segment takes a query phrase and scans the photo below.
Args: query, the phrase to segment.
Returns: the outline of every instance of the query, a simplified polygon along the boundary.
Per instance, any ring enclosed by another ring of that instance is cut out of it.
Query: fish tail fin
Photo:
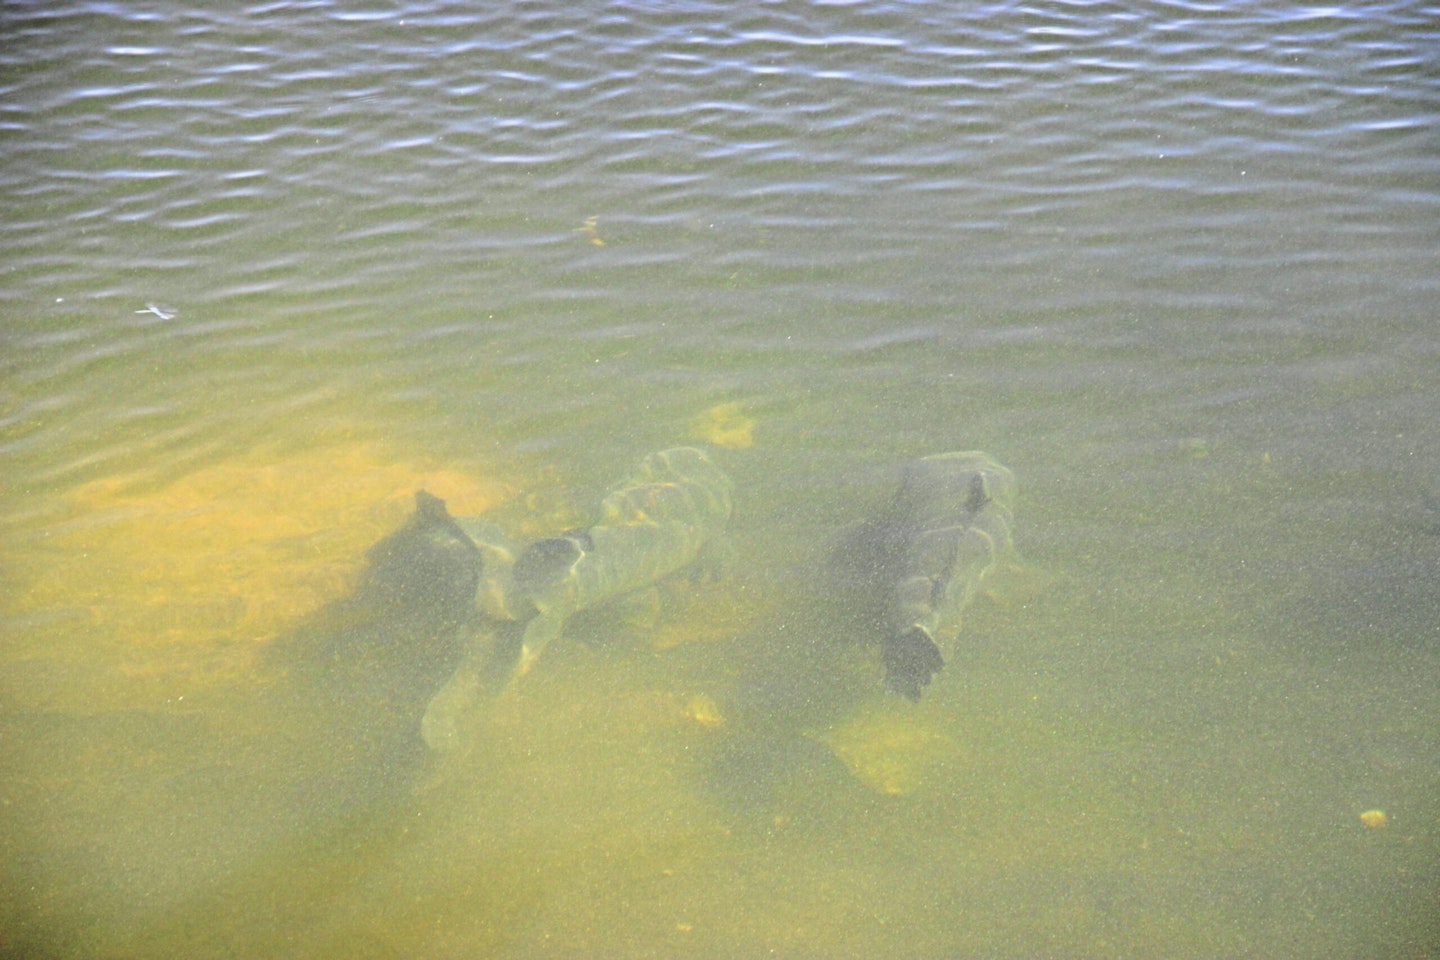
[[[888,689],[912,701],[919,702],[922,688],[930,683],[933,676],[944,667],[943,657],[930,634],[922,627],[916,626],[886,640],[883,651],[883,659],[886,671],[885,682]]]
[[[565,622],[563,616],[542,613],[530,621],[526,626],[521,640],[519,657],[515,669],[515,677],[526,675],[538,660],[546,646],[561,634]]]

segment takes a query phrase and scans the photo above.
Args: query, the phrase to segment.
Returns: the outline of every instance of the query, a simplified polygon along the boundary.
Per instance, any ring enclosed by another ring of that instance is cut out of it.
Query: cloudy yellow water
[[[1197,596],[1164,612],[1095,594],[1136,586],[1128,577],[1046,569],[1029,557],[967,616],[967,645],[918,708],[882,694],[873,656],[826,607],[812,571],[743,564],[776,548],[766,530],[738,529],[739,570],[665,587],[658,622],[615,613],[583,619],[573,639],[468,726],[466,747],[431,770],[403,807],[354,828],[343,844],[270,848],[218,878],[208,869],[160,883],[186,851],[127,823],[156,819],[156,799],[188,805],[200,828],[180,840],[208,844],[232,828],[203,790],[184,783],[251,737],[287,736],[259,695],[270,682],[255,654],[280,631],[351,587],[367,546],[403,521],[415,488],[442,492],[458,510],[557,524],[562,515],[521,491],[555,484],[542,475],[493,476],[415,461],[365,442],[204,465],[163,483],[104,477],[57,491],[42,547],[10,559],[14,659],[6,699],[25,718],[7,749],[22,778],[8,788],[22,850],[52,894],[10,907],[22,930],[67,929],[62,952],[90,955],[269,953],[300,941],[304,955],[389,955],[456,948],[518,956],[651,953],[715,956],[760,949],[798,955],[1014,950],[1242,955],[1261,942],[1279,950],[1295,902],[1339,911],[1356,931],[1410,930],[1422,906],[1406,882],[1428,862],[1425,780],[1407,776],[1407,754],[1426,737],[1424,709],[1386,707],[1398,686],[1384,657],[1347,658],[1344,673],[1244,630],[1254,604]],[[137,736],[110,719],[139,711],[173,724],[187,721],[186,699],[227,731],[198,736],[187,726]],[[171,895],[171,910],[134,912],[126,900]],[[1368,827],[1359,815],[1380,804],[1394,811],[1392,824]],[[175,893],[218,883],[220,899]]]
[[[816,956],[1427,957],[1437,952],[1440,508],[1440,341],[1434,329],[1440,215],[1435,10],[1407,1],[1357,7],[858,4],[469,5],[421,0],[380,10],[285,2],[231,12],[63,3],[0,10],[0,273],[0,953],[72,957]],[[402,795],[331,820],[297,785],[331,774],[324,733],[267,654],[354,587],[369,547],[405,523],[420,488],[526,542],[587,524],[604,493],[650,451],[701,443],[735,482],[730,538],[713,562],[635,602],[578,617],[522,684],[467,717],[463,747],[434,758]],[[917,706],[884,697],[875,647],[833,570],[848,533],[892,497],[901,464],[932,453],[984,449],[1017,475],[1016,560],[967,611],[958,652]]]
[[[104,639],[104,648],[71,651],[86,660],[104,658],[125,677],[172,671],[184,683],[190,671],[232,671],[283,630],[352,587],[367,548],[407,518],[416,489],[428,489],[468,513],[482,513],[510,492],[502,479],[469,477],[455,470],[399,459],[369,444],[354,442],[281,453],[259,449],[228,462],[217,462],[160,485],[148,477],[122,475],[97,479],[67,490],[42,509],[50,520],[41,548],[7,556],[6,567],[19,573],[11,584],[11,608],[17,617],[65,616],[82,629]],[[71,708],[100,710],[136,704],[93,701],[89,690],[45,691],[45,695],[72,699]],[[19,706],[40,689],[10,689],[10,703]]]

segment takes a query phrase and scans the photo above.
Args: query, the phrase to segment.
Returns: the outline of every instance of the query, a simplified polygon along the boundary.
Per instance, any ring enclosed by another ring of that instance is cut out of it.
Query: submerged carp
[[[518,557],[511,572],[516,600],[508,606],[526,620],[516,675],[522,675],[532,667],[546,646],[562,632],[566,620],[580,611],[649,587],[694,562],[708,545],[723,533],[731,513],[731,480],[699,448],[681,447],[658,452],[645,457],[632,475],[611,490],[600,504],[598,521],[588,528],[533,543]]]
[[[592,526],[533,542],[519,552],[495,525],[459,520],[485,556],[485,572],[479,584],[477,606],[490,625],[477,633],[470,658],[431,703],[423,722],[423,737],[432,749],[445,750],[456,745],[459,719],[482,688],[495,692],[532,669],[546,647],[563,632],[566,622],[578,612],[645,590],[695,562],[707,548],[723,534],[731,513],[732,482],[700,448],[678,447],[650,454],[602,499]]]
[[[982,582],[1012,551],[1011,526],[1017,485],[1012,472],[980,451],[938,454],[907,464],[898,493],[886,511],[863,526],[851,546],[850,564],[872,583],[881,584],[879,619],[885,633],[882,645],[886,687],[911,700],[919,700],[922,690],[943,667],[947,654],[940,646],[958,632],[960,617]]]

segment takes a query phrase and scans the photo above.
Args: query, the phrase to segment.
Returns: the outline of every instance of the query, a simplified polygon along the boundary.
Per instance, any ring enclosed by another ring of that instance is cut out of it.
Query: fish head
[[[517,590],[522,594],[532,595],[544,592],[573,578],[577,566],[585,556],[594,550],[594,544],[588,532],[581,529],[561,536],[538,540],[526,547],[517,559],[512,570],[512,577]]]

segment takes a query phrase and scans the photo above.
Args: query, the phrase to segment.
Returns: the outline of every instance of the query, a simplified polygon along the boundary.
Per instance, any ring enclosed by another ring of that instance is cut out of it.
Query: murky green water
[[[1265,5],[555,4],[259,5],[224,15],[149,3],[1,7],[0,570],[0,950],[39,956],[737,956],[1422,957],[1439,950],[1440,561],[1437,81],[1440,11],[1419,2],[1328,8]],[[583,617],[517,689],[472,719],[466,748],[435,762],[400,797],[364,804],[332,736],[365,726],[290,698],[260,652],[352,585],[366,548],[402,522],[415,488],[436,490],[457,514],[487,512],[523,540],[568,529],[646,452],[706,440],[735,483],[731,563],[719,579],[673,586],[655,618]],[[847,529],[886,503],[905,460],[959,448],[987,450],[1019,478],[1015,537],[1022,560],[968,614],[962,648],[918,707],[888,700],[829,567]]]

